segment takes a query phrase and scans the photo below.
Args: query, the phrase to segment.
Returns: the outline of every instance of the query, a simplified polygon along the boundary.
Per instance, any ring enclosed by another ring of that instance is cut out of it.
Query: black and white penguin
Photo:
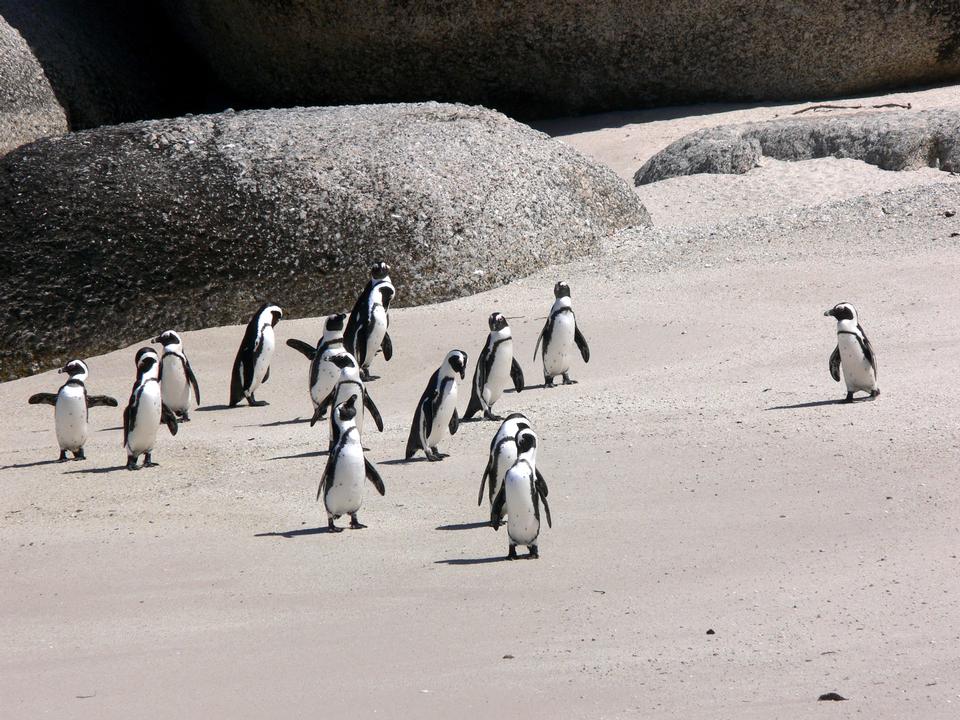
[[[384,360],[389,361],[392,357],[393,351],[391,339],[387,331],[389,324],[389,305],[395,294],[395,289],[389,277],[389,267],[383,260],[372,264],[370,280],[357,300],[349,317],[344,337],[345,347],[359,362],[361,375],[364,382],[375,378],[368,371],[376,354],[382,349]]]
[[[438,444],[448,436],[455,435],[459,427],[459,418],[457,410],[458,385],[457,376],[464,380],[467,360],[467,354],[459,350],[452,350],[446,356],[442,364],[432,375],[417,405],[411,427],[406,447],[406,459],[411,459],[418,449],[422,449],[428,460],[436,461],[448,456],[438,451]]]
[[[326,409],[332,401],[332,394],[340,375],[341,368],[331,361],[334,356],[347,354],[343,339],[346,313],[330,314],[325,320],[323,333],[315,348],[303,341],[294,339],[287,340],[287,345],[303,354],[311,360],[308,379],[309,383],[309,390],[315,413],[319,412],[318,419],[323,419]]]
[[[564,385],[575,384],[568,376],[575,343],[585,363],[589,363],[590,353],[586,340],[578,327],[571,303],[569,285],[563,281],[556,283],[554,290],[555,300],[551,308],[550,313],[537,341],[534,354],[534,360],[542,340],[543,345],[542,354],[545,387],[550,388],[554,387],[553,379],[558,375],[562,376]]]
[[[60,451],[59,462],[67,461],[67,451],[71,452],[75,460],[85,460],[84,448],[88,435],[89,408],[99,406],[118,407],[118,402],[115,398],[104,395],[89,395],[86,390],[85,382],[89,373],[87,365],[81,360],[72,360],[57,372],[68,374],[69,378],[60,388],[57,393],[38,393],[29,397],[28,404],[47,404],[55,406],[55,428]]]
[[[491,440],[488,459],[482,478],[478,498],[478,506],[482,504],[485,485],[488,490],[488,499],[492,506],[502,486],[503,480],[507,472],[516,462],[518,457],[517,436],[520,431],[526,429],[533,429],[528,417],[522,413],[512,413],[506,417]],[[506,509],[505,504],[501,509],[501,513],[505,513]],[[499,523],[502,519],[502,515],[495,521]]]
[[[829,360],[830,375],[839,383],[841,366],[847,390],[845,402],[852,402],[854,393],[858,391],[868,392],[871,398],[875,398],[881,393],[878,385],[877,358],[871,344],[859,322],[856,309],[851,303],[839,303],[823,315],[836,317],[838,343]]]
[[[363,502],[364,480],[369,479],[381,496],[385,495],[385,487],[382,479],[374,465],[365,458],[359,431],[356,425],[356,395],[351,395],[347,400],[334,406],[331,415],[331,421],[337,428],[337,441],[330,451],[327,463],[317,491],[317,501],[323,496],[328,519],[328,527],[331,532],[339,532],[344,529],[335,525],[335,521],[344,514],[350,514],[350,528],[357,529],[366,527],[358,521],[357,514]]]
[[[234,362],[232,374],[229,407],[235,407],[244,397],[252,407],[266,405],[266,401],[257,401],[254,396],[256,390],[269,379],[270,364],[275,346],[274,328],[282,317],[282,309],[278,306],[267,303],[259,308],[249,322]]]
[[[471,418],[482,409],[485,419],[498,420],[503,419],[492,413],[492,407],[507,387],[512,383],[517,392],[523,391],[524,379],[522,370],[514,357],[512,333],[505,317],[497,311],[487,319],[490,330],[487,341],[479,356],[473,378],[471,397],[463,419]]]
[[[331,361],[340,371],[337,382],[331,394],[331,407],[335,407],[353,397],[359,398],[361,405],[357,408],[355,424],[362,436],[364,425],[364,409],[370,413],[379,431],[383,432],[384,425],[381,415],[360,377],[359,367],[353,356],[348,353],[332,356]],[[338,427],[331,411],[330,431],[330,446],[335,445],[338,440]],[[320,406],[315,411],[310,423],[312,427],[320,418],[320,413],[324,406]]]
[[[178,333],[172,330],[168,330],[152,340],[164,346],[160,364],[160,375],[162,402],[173,411],[180,422],[189,422],[189,418],[191,387],[197,405],[201,404],[198,382],[190,363],[183,350],[183,342]]]
[[[151,349],[138,351],[139,358],[137,378],[123,414],[123,444],[127,453],[127,470],[138,470],[142,467],[153,467],[158,465],[152,459],[152,453],[156,440],[157,432],[161,422],[166,424],[171,434],[176,436],[178,429],[178,422],[175,414],[162,401],[161,387],[159,382],[160,362],[159,355]],[[143,466],[138,466],[137,461],[140,455],[144,455]]]
[[[518,459],[505,475],[503,484],[491,508],[491,523],[495,529],[499,529],[499,520],[503,515],[503,508],[506,507],[509,548],[507,559],[517,559],[516,545],[525,545],[528,549],[530,558],[535,559],[539,557],[537,541],[541,527],[539,501],[543,502],[548,525],[552,528],[552,519],[547,501],[548,489],[546,483],[536,470],[537,436],[531,429],[523,429],[517,435]]]

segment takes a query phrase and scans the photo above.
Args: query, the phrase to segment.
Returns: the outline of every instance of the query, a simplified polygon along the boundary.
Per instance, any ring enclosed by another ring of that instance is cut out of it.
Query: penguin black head
[[[500,312],[494,312],[489,317],[488,324],[491,331],[497,331],[507,327],[508,324],[506,319]]]
[[[158,343],[164,346],[173,345],[182,345],[182,340],[179,335],[179,334],[172,330],[168,330],[152,340],[153,343]]]
[[[279,307],[275,307],[271,312],[272,319],[271,324],[274,328],[278,324],[282,317],[282,311]]]
[[[341,403],[337,407],[338,418],[343,421],[348,421],[354,419],[356,416],[357,412],[355,404],[356,404],[357,395],[353,394],[347,400]]]
[[[152,369],[159,361],[158,357],[154,351],[150,350],[150,353],[143,353],[139,358],[137,364],[138,374],[142,375]]]
[[[345,321],[347,315],[344,313],[336,313],[328,316],[325,323],[325,329],[329,331],[336,331],[343,330]]]
[[[526,453],[537,446],[537,438],[533,431],[529,429],[522,429],[517,435],[518,454]]]
[[[388,276],[390,269],[389,265],[380,259],[372,265],[370,271],[372,279],[377,280],[382,280]]]
[[[153,355],[155,358],[158,357],[156,352],[153,348],[145,346],[141,348],[136,352],[135,359],[135,364],[139,369],[141,359],[147,355]]]
[[[465,379],[465,372],[468,355],[464,352],[459,350],[453,350],[448,354],[446,359],[452,370],[460,375],[461,379]]]
[[[856,310],[852,304],[844,302],[838,304],[831,309],[825,312],[823,316],[834,316],[838,321],[849,320],[856,320]]]
[[[58,373],[66,373],[72,378],[79,376],[83,376],[79,379],[85,378],[88,374],[88,369],[85,363],[82,360],[76,359],[68,362]]]
[[[557,299],[564,297],[570,297],[570,288],[568,284],[564,281],[560,281],[555,284],[554,290],[554,294]]]

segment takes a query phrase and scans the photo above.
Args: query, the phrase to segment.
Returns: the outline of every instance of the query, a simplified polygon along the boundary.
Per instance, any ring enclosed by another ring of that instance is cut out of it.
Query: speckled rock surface
[[[20,34],[0,17],[0,156],[18,146],[41,137],[60,134],[67,131],[66,117],[55,96],[41,66]]]
[[[668,178],[699,173],[742,174],[757,166],[762,156],[788,161],[806,160],[830,156],[858,159],[886,170],[908,170],[934,166],[946,171],[960,171],[960,112],[948,110],[913,111],[899,110],[860,113],[830,117],[808,117],[717,127],[690,134],[671,144],[648,160],[634,175],[635,185],[647,184]]]
[[[635,0],[504,2],[498,0],[387,2],[380,0],[300,0],[280,3],[263,0],[163,0],[197,50],[206,58],[236,108],[390,101],[444,100],[482,104],[522,118],[710,100],[826,97],[960,76],[960,5],[940,0],[842,2],[838,0]]]
[[[398,304],[412,304],[451,298],[489,288],[544,266],[591,252],[605,235],[626,226],[649,223],[649,216],[629,186],[610,170],[590,162],[574,150],[500,114],[480,108],[430,103],[422,104],[254,111],[143,122],[82,132],[25,146],[0,161],[0,264],[0,305],[12,310],[3,317],[0,379],[135,342],[168,327],[187,329],[247,321],[251,309],[268,299],[281,305],[289,318],[350,308],[373,259],[383,257],[392,265]]]

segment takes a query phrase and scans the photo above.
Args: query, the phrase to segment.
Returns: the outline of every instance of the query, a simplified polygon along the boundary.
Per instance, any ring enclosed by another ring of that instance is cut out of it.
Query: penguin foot
[[[184,412],[179,415],[178,420],[181,422],[190,422],[190,418],[187,412]]]
[[[66,450],[61,450],[60,457],[59,455],[58,462],[66,462],[68,459]]]
[[[86,459],[86,457],[83,448],[73,453],[75,461],[82,461]]]
[[[516,550],[516,544],[510,544],[506,560],[514,560],[518,558]]]
[[[848,392],[843,402],[846,403],[852,403],[854,399],[854,393],[852,392]]]
[[[539,559],[539,554],[537,545],[533,545],[528,547],[528,559]]]
[[[261,407],[269,405],[268,401],[256,400],[252,396],[248,397],[248,404],[253,407]]]
[[[572,380],[568,375],[568,374],[565,373],[562,375],[563,379],[563,385],[570,385],[577,384],[577,381]]]
[[[141,469],[141,466],[134,464],[128,464],[126,467],[127,470],[132,471],[137,471]]]
[[[343,532],[344,528],[336,526],[331,518],[328,522],[328,531],[336,533]]]
[[[442,459],[438,454],[432,453],[425,453],[426,458],[428,461],[435,462],[439,461]]]
[[[359,522],[355,514],[354,513],[351,517],[350,525],[351,529],[363,529],[367,527],[367,526]]]
[[[873,399],[877,398],[880,394],[880,390],[881,389],[877,388],[870,392],[870,396],[872,400]]]
[[[136,463],[137,457],[132,455],[128,455],[128,461],[127,459],[126,469],[131,470],[136,470],[140,469]]]
[[[152,461],[151,453],[146,453],[144,456],[144,462],[142,467],[156,467],[160,464]]]
[[[488,420],[498,421],[502,421],[504,417],[494,414],[489,411],[484,411],[484,418]]]
[[[550,377],[544,376],[544,388],[553,388],[555,387],[552,376]]]

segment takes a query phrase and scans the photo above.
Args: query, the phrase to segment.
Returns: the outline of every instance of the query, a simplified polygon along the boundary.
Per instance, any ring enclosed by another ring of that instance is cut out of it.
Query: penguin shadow
[[[291,539],[296,537],[303,536],[321,534],[332,534],[336,531],[331,531],[329,527],[325,526],[320,526],[313,528],[304,528],[288,531],[268,532],[255,534],[254,537],[282,537],[287,539]]]
[[[538,384],[532,384],[525,385],[522,389],[524,391],[528,390],[541,389],[545,389],[546,387],[545,383]],[[515,388],[510,387],[504,390],[502,394],[518,394]],[[555,384],[554,387],[558,387]]]
[[[505,555],[498,556],[481,558],[455,558],[435,561],[435,564],[440,564],[452,566],[477,565],[509,561]]]
[[[298,418],[300,417],[294,419],[277,421],[267,423],[242,425],[239,427],[275,427],[298,424],[309,423],[310,419],[308,418]]]
[[[283,460],[305,458],[312,457],[329,456],[329,450],[320,450],[318,451],[309,451],[293,455],[279,456],[269,458],[269,460]]]
[[[111,427],[103,428],[99,429],[98,432],[107,432],[118,431],[123,430],[123,426],[113,426],[115,427]]]
[[[220,404],[218,405],[209,405],[195,408],[195,411],[204,412],[235,409],[229,405],[225,404]],[[240,407],[239,405],[234,407]]]
[[[399,458],[383,461],[376,464],[378,465],[398,465],[429,462],[427,458],[422,456],[416,456],[411,458]]]
[[[44,460],[28,463],[13,464],[2,466],[0,466],[0,470],[4,470],[21,469],[46,465],[51,464],[58,464],[62,461],[58,459],[53,459],[49,460]]]
[[[490,521],[482,521],[480,522],[472,522],[439,526],[435,528],[436,530],[451,531],[467,530],[481,528],[490,528]]]
[[[65,474],[101,474],[125,470],[127,470],[126,465],[118,465],[120,466],[81,468],[81,469],[65,471]]]
[[[821,407],[833,405],[839,405],[873,401],[875,398],[865,396],[860,398],[854,398],[852,403],[847,402],[844,398],[804,402],[790,405],[784,405],[774,406],[766,408],[767,411],[772,410],[781,410],[800,409]]]

